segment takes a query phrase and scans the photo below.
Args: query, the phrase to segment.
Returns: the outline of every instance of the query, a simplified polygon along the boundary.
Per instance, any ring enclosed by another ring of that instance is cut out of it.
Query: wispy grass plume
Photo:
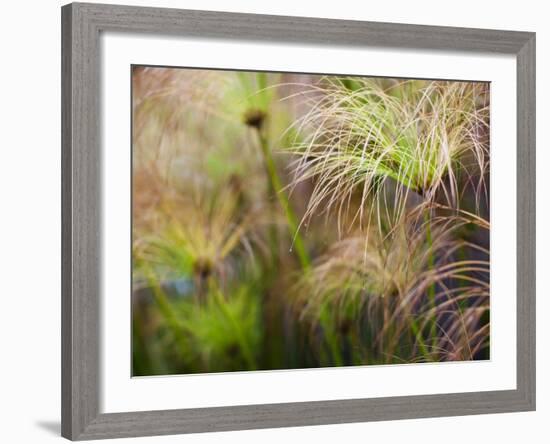
[[[391,184],[395,187],[393,207],[400,210],[395,212],[397,219],[404,210],[409,193],[413,192],[430,201],[441,199],[449,206],[456,207],[458,202],[460,174],[479,178],[476,189],[480,193],[484,192],[483,178],[489,164],[488,149],[488,86],[482,83],[407,80],[395,81],[381,79],[325,77],[304,97],[309,97],[310,111],[295,124],[303,140],[288,150],[299,157],[294,163],[294,184],[311,179],[315,184],[308,206],[308,217],[319,210],[326,211],[336,207],[342,210],[354,192],[360,191],[364,204],[359,206],[359,215],[363,220],[368,196],[379,197],[381,186]]]

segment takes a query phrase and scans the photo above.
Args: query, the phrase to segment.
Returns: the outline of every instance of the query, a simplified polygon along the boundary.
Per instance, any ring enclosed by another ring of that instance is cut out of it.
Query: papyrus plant
[[[484,231],[489,225],[482,219],[465,214],[442,214],[431,219],[431,238],[426,235],[426,223],[420,214],[424,209],[415,209],[403,215],[400,222],[385,230],[370,227],[367,232],[360,229],[332,245],[315,262],[310,272],[303,275],[293,294],[294,300],[301,317],[316,323],[323,311],[332,313],[334,330],[331,334],[337,334],[344,325],[349,332],[350,325],[364,337],[371,338],[361,345],[364,355],[358,362],[399,362],[472,359],[481,348],[488,347],[489,329],[488,321],[482,321],[489,311],[489,253],[486,248],[462,238],[460,231],[473,225]],[[430,288],[434,289],[434,304],[426,297]]]
[[[369,196],[379,197],[382,186],[394,186],[393,205],[395,217],[399,218],[405,208],[409,193],[415,192],[428,201],[438,200],[452,207],[459,205],[460,182],[477,179],[476,192],[480,195],[485,192],[484,177],[489,165],[488,127],[489,123],[488,85],[483,83],[326,77],[304,95],[311,110],[295,124],[303,139],[288,150],[298,156],[294,166],[294,183],[314,179],[315,186],[308,205],[309,217],[320,210],[329,211],[335,207],[343,210],[353,193],[359,192],[363,200],[358,216],[363,219],[368,209],[365,203]]]

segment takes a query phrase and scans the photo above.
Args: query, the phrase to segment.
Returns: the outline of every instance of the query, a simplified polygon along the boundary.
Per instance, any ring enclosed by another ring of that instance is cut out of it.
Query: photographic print
[[[238,71],[133,65],[132,73],[132,375],[138,376],[377,365],[413,364],[490,359],[490,83],[485,82]]]

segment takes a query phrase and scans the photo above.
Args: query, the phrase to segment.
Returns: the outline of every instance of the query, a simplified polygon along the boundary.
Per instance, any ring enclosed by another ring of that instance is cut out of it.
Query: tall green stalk
[[[290,204],[287,194],[282,191],[283,187],[282,182],[277,172],[276,167],[269,145],[268,141],[261,126],[257,126],[256,129],[260,146],[264,159],[265,168],[270,182],[270,190],[276,197],[285,214],[290,234],[293,239],[292,244],[296,255],[304,272],[307,272],[311,267],[311,261],[300,232],[298,220]],[[334,361],[338,365],[342,365],[342,357],[337,345],[335,337],[331,337],[331,324],[329,321],[329,312],[326,306],[321,314],[320,321],[322,327]]]
[[[262,129],[260,127],[256,128],[260,146],[264,159],[265,166],[271,186],[271,190],[275,195],[285,214],[290,233],[293,239],[293,248],[300,263],[304,271],[309,269],[311,265],[311,261],[307,252],[301,235],[299,232],[299,225],[298,220],[290,204],[287,194],[281,191],[283,187],[282,182],[277,172],[274,160],[266,137]]]

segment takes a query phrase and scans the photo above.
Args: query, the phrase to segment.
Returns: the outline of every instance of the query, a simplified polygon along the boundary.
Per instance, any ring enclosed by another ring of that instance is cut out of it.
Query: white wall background
[[[60,37],[60,0],[7,2],[2,5],[0,87],[0,279],[0,403],[2,422],[0,437],[1,442],[20,443],[59,442],[60,388]],[[538,125],[538,263],[537,338],[538,412],[328,426],[131,439],[119,442],[154,443],[218,443],[341,442],[345,441],[426,443],[527,442],[547,442],[550,416],[550,384],[545,376],[550,372],[549,347],[550,327],[544,316],[550,308],[544,276],[548,266],[549,233],[545,230],[550,214],[547,191],[550,187],[550,175],[542,169],[550,160],[543,136],[550,113],[544,103],[549,100],[550,54],[549,18],[544,2],[533,0],[519,2],[466,0],[443,2],[435,0],[393,0],[320,2],[288,0],[261,2],[250,0],[172,0],[120,1],[128,4],[350,19],[537,31]]]

